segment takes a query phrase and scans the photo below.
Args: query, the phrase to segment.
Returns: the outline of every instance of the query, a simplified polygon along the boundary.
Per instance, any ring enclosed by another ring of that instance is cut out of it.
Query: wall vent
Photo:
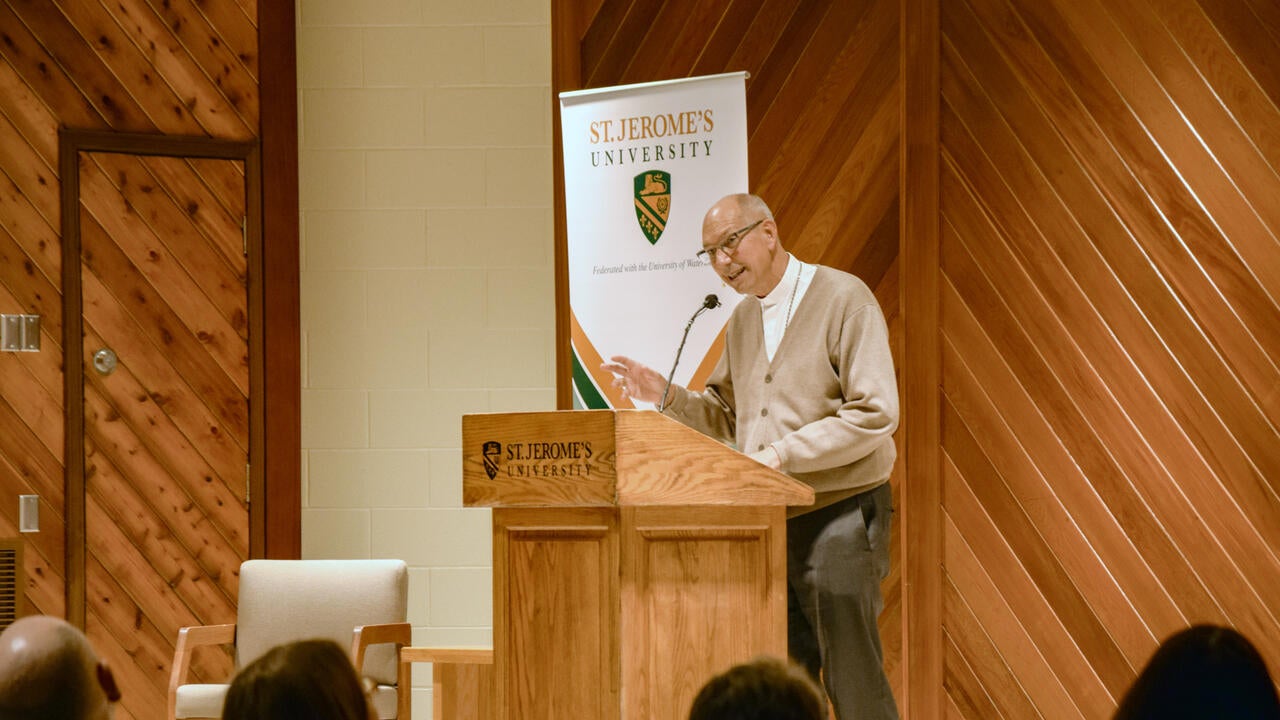
[[[0,631],[4,630],[20,616],[22,611],[24,580],[22,553],[24,542],[22,538],[0,538]]]

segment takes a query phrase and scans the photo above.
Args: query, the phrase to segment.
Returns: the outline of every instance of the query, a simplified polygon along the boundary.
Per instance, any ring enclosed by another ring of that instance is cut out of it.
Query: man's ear
[[[760,229],[768,236],[768,247],[771,251],[776,249],[779,243],[776,224],[774,220],[766,218],[762,223]]]
[[[96,673],[98,682],[108,700],[113,703],[117,702],[121,699],[122,695],[115,680],[114,675],[105,661],[99,661],[96,666]]]

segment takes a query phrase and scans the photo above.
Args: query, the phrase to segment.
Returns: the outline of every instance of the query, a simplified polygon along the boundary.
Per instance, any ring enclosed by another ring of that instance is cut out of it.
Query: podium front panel
[[[623,622],[622,673],[625,698],[622,718],[636,720],[683,720],[700,686],[713,675],[763,653],[786,657],[785,510],[779,507],[642,507],[622,509],[621,593]]]
[[[526,720],[563,720],[567,718],[618,719],[618,522],[615,508],[498,508],[494,510],[494,620],[497,717]]]

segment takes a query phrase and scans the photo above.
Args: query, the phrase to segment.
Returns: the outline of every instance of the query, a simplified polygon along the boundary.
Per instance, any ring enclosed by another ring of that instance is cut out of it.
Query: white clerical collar
[[[796,282],[795,278],[799,275],[801,263],[788,252],[788,263],[784,270],[783,276],[771,291],[765,296],[758,298],[764,308],[771,308],[781,303],[785,303],[789,300]]]

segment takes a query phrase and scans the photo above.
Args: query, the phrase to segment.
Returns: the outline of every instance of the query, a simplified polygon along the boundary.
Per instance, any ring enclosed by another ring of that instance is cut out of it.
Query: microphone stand
[[[685,328],[670,372],[658,407],[658,412],[664,412],[668,395],[681,354],[692,326],[697,317],[707,310],[720,306],[719,298],[713,294],[707,296],[702,305],[691,317]]]

